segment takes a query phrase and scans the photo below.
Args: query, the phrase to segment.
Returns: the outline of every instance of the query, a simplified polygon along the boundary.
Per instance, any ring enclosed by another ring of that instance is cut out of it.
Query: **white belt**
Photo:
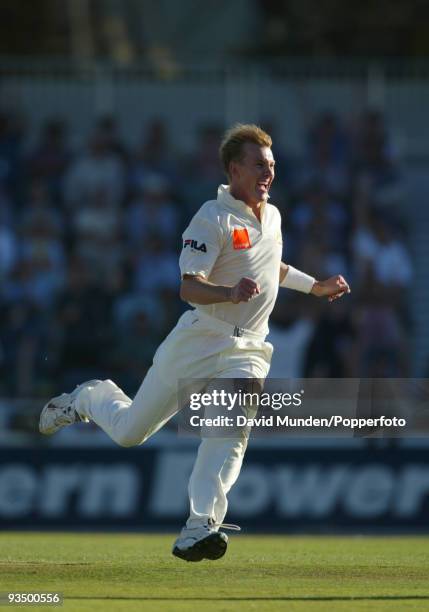
[[[247,337],[261,341],[265,340],[267,334],[255,332],[229,323],[206,314],[198,310],[190,311],[202,322],[204,326],[214,331],[220,331],[230,336],[237,337]]]

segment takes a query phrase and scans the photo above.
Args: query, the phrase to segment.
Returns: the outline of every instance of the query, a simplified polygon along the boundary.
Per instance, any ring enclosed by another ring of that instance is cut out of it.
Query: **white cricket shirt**
[[[217,199],[205,202],[196,214],[183,234],[183,246],[179,262],[181,274],[198,275],[217,285],[233,286],[243,277],[248,277],[260,284],[261,293],[247,302],[234,304],[227,302],[208,305],[190,304],[198,310],[223,321],[263,334],[268,334],[268,318],[272,311],[278,293],[280,266],[282,251],[281,216],[277,208],[269,203],[264,204],[261,213],[261,223],[256,217],[250,207],[243,202],[232,197],[227,186],[221,185],[218,190]]]

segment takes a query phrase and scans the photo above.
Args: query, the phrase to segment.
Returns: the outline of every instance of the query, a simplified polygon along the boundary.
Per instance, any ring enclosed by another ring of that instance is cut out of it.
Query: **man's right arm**
[[[211,283],[203,277],[184,274],[182,280],[180,291],[180,296],[182,300],[188,303],[206,305],[225,302],[237,304],[241,302],[247,302],[260,292],[259,284],[251,279],[244,277],[235,285],[231,287],[218,285]]]

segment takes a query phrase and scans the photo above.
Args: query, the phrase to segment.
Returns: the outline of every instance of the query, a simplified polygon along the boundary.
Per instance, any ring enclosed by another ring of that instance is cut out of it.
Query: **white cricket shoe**
[[[190,562],[197,562],[206,559],[215,560],[220,558],[226,553],[228,542],[228,536],[224,533],[219,531],[219,527],[236,530],[240,530],[239,526],[227,524],[216,524],[212,518],[206,523],[193,528],[184,527],[174,544],[172,552],[177,557]]]
[[[63,427],[78,422],[84,421],[88,422],[88,419],[80,416],[74,407],[74,402],[79,393],[84,389],[89,387],[93,387],[101,382],[100,380],[90,380],[77,386],[75,390],[70,393],[64,393],[57,397],[52,398],[44,407],[41,413],[39,423],[39,430],[42,434],[51,435]]]

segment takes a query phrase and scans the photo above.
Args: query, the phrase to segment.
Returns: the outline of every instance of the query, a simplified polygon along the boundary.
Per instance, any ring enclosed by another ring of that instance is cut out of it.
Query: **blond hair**
[[[267,133],[258,126],[254,124],[243,124],[237,123],[225,132],[219,151],[220,157],[225,172],[229,177],[229,165],[231,161],[240,161],[243,157],[243,144],[250,143],[271,148],[272,144],[272,139]]]

